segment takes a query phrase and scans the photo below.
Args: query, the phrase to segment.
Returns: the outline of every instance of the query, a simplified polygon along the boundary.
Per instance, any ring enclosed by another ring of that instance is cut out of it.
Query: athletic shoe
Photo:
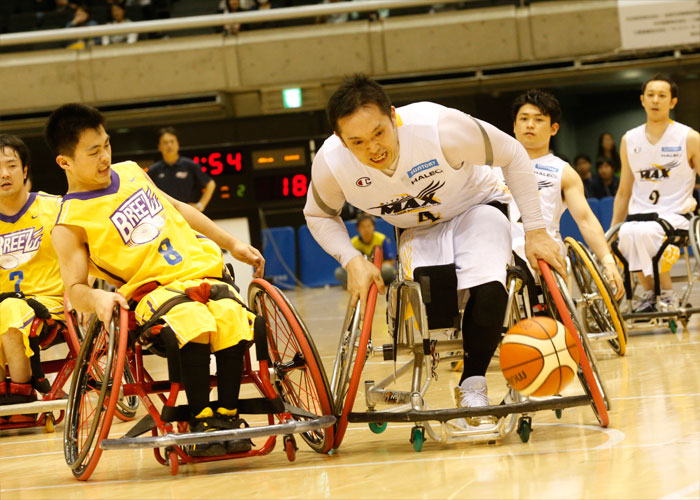
[[[660,311],[677,311],[680,306],[678,297],[673,290],[662,290],[657,304]]]
[[[459,386],[454,387],[454,392],[457,408],[475,408],[489,406],[486,380],[484,376],[474,376],[466,378]],[[460,427],[468,428],[470,426],[478,426],[485,423],[494,423],[495,418],[488,416],[473,417],[456,419],[453,422]]]
[[[230,410],[223,408],[218,408],[216,415],[213,420],[215,426],[219,429],[236,429],[249,427],[246,421],[238,416],[238,413],[236,409]],[[250,451],[253,443],[250,439],[233,439],[225,442],[227,453],[233,453]]]
[[[643,313],[656,312],[656,298],[653,291],[645,291],[641,297],[639,302],[633,309],[633,313]]]
[[[184,451],[189,455],[193,457],[208,457],[225,455],[227,451],[225,443],[221,441],[212,441],[214,442],[188,445],[184,447]],[[218,430],[214,425],[214,415],[211,407],[205,407],[190,423],[190,432],[194,433],[207,432]]]

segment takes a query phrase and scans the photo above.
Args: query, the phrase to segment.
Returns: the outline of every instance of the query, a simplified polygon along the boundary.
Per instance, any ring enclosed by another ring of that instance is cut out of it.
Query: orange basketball
[[[520,321],[511,327],[503,338],[500,349],[500,366],[509,386],[526,396],[549,396],[561,393],[564,387],[572,381],[577,371],[579,359],[578,345],[575,338],[560,322],[548,317],[533,317]]]

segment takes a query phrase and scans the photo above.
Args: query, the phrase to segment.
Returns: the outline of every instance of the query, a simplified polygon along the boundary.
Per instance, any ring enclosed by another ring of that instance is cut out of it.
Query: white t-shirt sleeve
[[[438,132],[443,153],[451,166],[456,169],[480,165],[498,166],[502,168],[503,175],[521,213],[525,231],[546,227],[541,211],[536,180],[527,152],[517,140],[490,124],[454,109],[446,108],[441,111],[438,123]]]
[[[324,159],[321,151],[314,159],[312,166],[312,180],[303,212],[309,229],[313,237],[326,252],[337,260],[344,268],[352,258],[362,254],[352,246],[352,244],[345,225],[339,215],[346,198]]]

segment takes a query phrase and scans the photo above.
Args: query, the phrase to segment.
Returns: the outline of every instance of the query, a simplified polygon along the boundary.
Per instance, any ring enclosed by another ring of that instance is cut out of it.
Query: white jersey
[[[360,162],[342,143],[335,135],[328,138],[318,152],[322,157],[341,188],[347,202],[366,212],[382,218],[393,225],[402,228],[416,227],[450,220],[474,206],[495,201],[506,203],[510,202],[510,194],[503,181],[487,166],[466,164],[456,170],[449,165],[443,154],[438,135],[438,119],[443,106],[423,101],[396,109],[398,125],[398,135],[401,151],[395,173],[389,176]]]
[[[692,194],[695,182],[695,173],[689,164],[687,150],[687,138],[690,128],[677,122],[671,121],[660,140],[654,146],[647,140],[645,132],[646,124],[641,125],[627,132],[625,136],[627,156],[634,178],[633,188],[628,213],[633,214],[643,213],[680,214],[689,212],[692,208]]]
[[[544,156],[531,160],[537,181],[543,217],[545,221],[548,234],[558,243],[561,254],[565,255],[565,247],[560,232],[560,220],[562,215],[567,208],[562,196],[562,178],[567,163],[553,154],[550,153]],[[520,218],[520,213],[515,203],[510,202],[510,217],[514,224],[512,232],[514,249],[519,255],[524,256],[524,232]]]

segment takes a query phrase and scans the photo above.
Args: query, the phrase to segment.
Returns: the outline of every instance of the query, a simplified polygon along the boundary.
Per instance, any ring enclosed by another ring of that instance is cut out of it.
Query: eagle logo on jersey
[[[133,194],[117,208],[110,218],[126,246],[133,246],[142,244],[152,241],[160,234],[160,230],[165,224],[164,218],[158,214],[163,211],[163,206],[151,188],[146,190],[140,189]]]
[[[650,169],[639,170],[640,178],[643,181],[658,182],[670,177],[671,170],[679,166],[681,162],[677,161],[672,161],[663,165],[652,164]]]
[[[381,209],[381,215],[398,215],[420,211],[428,207],[440,205],[441,201],[435,197],[436,192],[445,185],[445,182],[430,182],[432,183],[422,190],[415,196],[404,194],[398,195],[398,197],[387,203],[383,203],[369,209]]]
[[[43,227],[35,228],[32,227],[0,235],[0,268],[4,270],[10,270],[16,268],[32,259],[36,253],[40,246],[43,234]]]

